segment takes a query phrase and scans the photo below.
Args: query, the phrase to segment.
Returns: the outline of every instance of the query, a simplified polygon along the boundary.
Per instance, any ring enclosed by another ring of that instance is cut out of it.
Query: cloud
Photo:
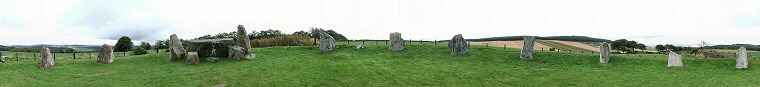
[[[93,1],[80,1],[73,7],[65,15],[61,20],[64,24],[64,28],[83,28],[87,31],[92,31],[93,36],[100,39],[116,40],[122,36],[128,36],[133,40],[152,41],[158,39],[158,36],[162,35],[163,31],[171,25],[162,19],[162,15],[160,12],[153,10],[153,3],[148,0],[95,0]]]

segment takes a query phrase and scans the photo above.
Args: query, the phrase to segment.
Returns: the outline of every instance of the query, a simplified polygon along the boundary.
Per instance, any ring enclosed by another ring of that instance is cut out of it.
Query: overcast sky
[[[547,36],[573,35],[594,37],[613,40],[618,39],[626,39],[638,41],[647,44],[673,44],[694,45],[702,41],[714,44],[730,44],[739,43],[760,44],[760,0],[0,0],[0,45],[56,44],[84,44],[91,45],[116,43],[115,39],[121,36],[130,36],[136,44],[140,41],[154,42],[158,39],[166,39],[172,34],[177,34],[180,38],[189,39],[207,34],[212,34],[235,31],[237,25],[242,24],[250,31],[255,30],[274,29],[289,33],[314,27],[334,30],[351,39],[387,39],[390,32],[400,32],[405,39],[424,40],[449,39],[456,34],[462,34],[466,38],[477,38],[524,35]]]

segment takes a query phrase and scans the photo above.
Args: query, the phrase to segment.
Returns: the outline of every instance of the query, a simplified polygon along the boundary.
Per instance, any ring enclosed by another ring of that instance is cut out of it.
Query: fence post
[[[434,40],[434,45],[437,45],[437,40],[438,39]]]
[[[19,60],[18,55],[18,53],[16,53],[15,56],[16,61],[18,61]]]
[[[421,38],[420,43],[421,44],[423,44],[423,40]]]
[[[56,53],[55,52],[51,52],[53,53],[53,60],[56,60]]]
[[[485,42],[486,46],[490,46],[488,45],[490,44],[486,43]]]
[[[541,48],[541,51],[544,51],[544,48]]]
[[[156,53],[159,53],[159,49],[157,47],[156,49]]]
[[[72,55],[74,60],[76,59],[76,51],[73,51]]]
[[[347,40],[347,44],[350,44],[350,41],[352,40]]]
[[[503,47],[503,49],[504,49],[508,48],[506,46],[506,43]]]

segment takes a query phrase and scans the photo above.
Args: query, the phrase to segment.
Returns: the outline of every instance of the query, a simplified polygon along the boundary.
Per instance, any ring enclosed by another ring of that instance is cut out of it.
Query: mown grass
[[[731,87],[740,86],[760,86],[760,80],[753,80],[760,77],[760,71],[754,67],[760,67],[757,59],[750,60],[750,68],[746,70],[736,70],[733,59],[706,59],[684,58],[684,68],[678,69],[666,68],[667,60],[665,56],[644,57],[640,58],[631,56],[621,55],[613,55],[609,65],[598,64],[598,54],[580,53],[536,52],[534,60],[520,60],[520,49],[477,46],[471,47],[468,56],[450,56],[448,49],[444,44],[433,45],[429,43],[422,44],[412,43],[407,45],[403,51],[389,51],[385,43],[375,44],[367,43],[367,49],[357,49],[353,46],[359,43],[350,42],[352,44],[341,43],[334,52],[326,53],[320,53],[317,47],[303,46],[256,48],[252,51],[257,54],[257,59],[237,61],[229,59],[223,59],[217,63],[211,63],[203,62],[198,65],[188,65],[183,61],[169,61],[169,55],[165,52],[119,58],[112,64],[97,64],[94,59],[56,61],[56,66],[48,69],[36,69],[36,62],[11,62],[0,65],[0,86],[14,87],[21,86],[59,86],[68,87],[91,86],[157,86],[161,87],[170,86],[210,86],[223,83],[229,86],[371,86],[553,86],[727,86]]]

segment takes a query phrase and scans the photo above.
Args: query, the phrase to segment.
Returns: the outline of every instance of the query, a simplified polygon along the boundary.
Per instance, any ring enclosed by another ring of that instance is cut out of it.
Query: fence
[[[540,48],[540,50],[538,49],[534,49],[535,51],[544,52],[553,52],[574,53],[578,53],[585,54],[583,53],[594,54],[599,54],[599,52],[591,51],[582,51],[576,50],[560,49],[556,48],[552,51],[551,48]],[[383,44],[388,45],[388,40],[379,40],[363,39],[361,40],[354,40],[338,41],[336,42],[340,42],[348,44],[357,44],[361,43],[370,44]],[[668,54],[616,54],[612,53],[611,55],[616,56],[627,56],[637,58],[667,58]],[[446,45],[449,43],[448,42],[436,40],[431,41],[419,40],[405,40],[405,43],[410,44],[423,44],[442,45]],[[509,48],[505,45],[501,46],[496,46],[490,45],[487,43],[483,46],[488,47],[496,47],[504,49],[505,49]],[[695,55],[689,54],[683,54],[681,55],[688,56],[694,58],[709,58],[707,57],[699,57]],[[753,56],[753,54],[752,53],[748,53],[748,57],[756,59],[760,58],[760,57]],[[720,58],[734,58],[737,56],[733,53],[732,56],[726,57],[722,57]],[[731,53],[729,52],[721,52],[724,53]],[[468,44],[470,43],[469,41]]]
[[[54,60],[68,60],[89,59],[97,59],[97,57],[99,53],[97,52],[82,52],[62,53],[58,52],[60,53],[51,52],[51,56],[52,56]],[[4,52],[0,52],[0,56],[6,56],[6,61],[37,61],[40,57],[40,53],[22,52],[8,52],[2,51]],[[131,52],[114,52],[114,56],[117,58],[122,57],[127,57],[132,55]]]

